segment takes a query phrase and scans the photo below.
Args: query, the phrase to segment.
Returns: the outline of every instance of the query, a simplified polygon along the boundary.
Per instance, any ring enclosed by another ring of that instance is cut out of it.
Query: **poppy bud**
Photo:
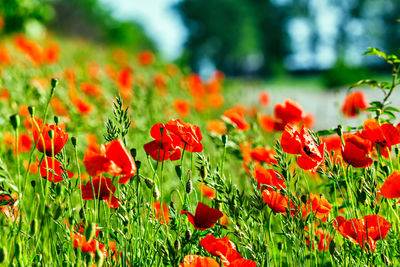
[[[152,194],[153,192],[153,196],[155,200],[158,200],[160,196],[160,193],[158,188],[156,184],[154,184],[153,190]]]
[[[59,117],[58,116],[54,116],[54,121],[57,126],[58,126],[59,121]]]
[[[307,196],[306,195],[302,195],[301,197],[301,201],[305,204],[307,203]]]
[[[135,158],[137,154],[137,152],[135,148],[131,148],[133,149],[130,149],[130,154],[131,154],[133,158]]]
[[[33,117],[35,113],[35,107],[32,106],[28,106],[28,110],[31,117]]]
[[[36,181],[34,180],[31,181],[31,185],[34,189],[36,185]]]
[[[179,251],[180,247],[180,242],[177,238],[174,243],[174,247],[176,251]]]
[[[396,155],[396,158],[398,156],[399,152],[399,148],[395,147],[394,150],[394,151]]]
[[[58,84],[58,79],[56,78],[52,78],[51,81],[51,86],[53,90]]]
[[[176,173],[179,178],[183,177],[182,176],[182,166],[180,165],[176,165],[175,168]]]
[[[186,184],[186,193],[189,194],[193,191],[193,186],[192,181],[193,180],[189,179]]]
[[[89,224],[85,231],[85,235],[87,242],[88,242],[94,238],[95,237],[96,229],[96,224],[92,223],[90,224]]]
[[[191,239],[192,235],[190,230],[189,229],[185,231],[185,236],[186,240],[190,241],[189,240]]]
[[[71,142],[74,147],[78,146],[77,145],[77,138],[75,137],[71,137]]]
[[[50,139],[53,139],[54,137],[54,131],[53,130],[49,130],[48,133]]]
[[[200,174],[203,180],[205,180],[207,177],[207,169],[203,164],[200,168]]]
[[[278,245],[278,250],[282,250],[283,246],[283,243],[282,242],[278,242],[277,247]]]
[[[154,185],[154,181],[149,178],[145,178],[145,182],[146,186],[150,189],[152,189]]]
[[[31,221],[30,228],[30,235],[32,236],[36,234],[38,229],[38,224],[37,219],[35,219]]]
[[[222,142],[224,145],[224,147],[227,143],[228,139],[227,135],[222,135],[221,139],[222,137]]]
[[[385,165],[383,167],[382,165],[382,169],[385,173],[387,177],[390,173],[390,169],[389,166]]]
[[[1,247],[0,250],[0,263],[5,263],[7,258],[7,251],[5,247]]]
[[[139,169],[140,169],[141,165],[141,161],[135,161],[136,168]]]
[[[18,114],[14,114],[9,117],[10,121],[11,124],[14,130],[15,130],[19,127],[20,123],[20,118]]]

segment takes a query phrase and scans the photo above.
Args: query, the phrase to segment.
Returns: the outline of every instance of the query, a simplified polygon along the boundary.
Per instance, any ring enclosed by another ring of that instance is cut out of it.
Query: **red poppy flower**
[[[0,64],[9,64],[11,61],[11,59],[8,51],[6,47],[2,45],[0,47]]]
[[[189,102],[183,99],[175,99],[173,103],[173,106],[175,110],[179,115],[179,116],[184,117],[188,116],[190,112],[190,106]]]
[[[200,256],[198,255],[188,255],[184,257],[184,262],[179,265],[179,267],[220,267],[219,263],[214,260],[213,258]]]
[[[261,92],[259,95],[259,100],[260,104],[264,107],[268,106],[268,105],[270,101],[270,97],[268,93],[266,92]]]
[[[381,195],[386,198],[400,198],[400,171],[396,170],[386,178],[386,179],[380,190]]]
[[[270,149],[263,147],[255,147],[257,148],[253,148],[250,152],[250,156],[251,156],[253,160],[260,162],[264,162],[270,164],[278,164],[278,163],[274,156],[276,155],[276,153],[274,149]]]
[[[152,51],[148,50],[143,50],[138,56],[138,60],[139,64],[143,66],[147,66],[153,64],[155,60],[155,57]]]
[[[38,125],[34,124],[32,128],[34,141],[37,142],[37,148],[40,152],[44,153],[48,156],[52,156],[53,153],[52,148],[52,142],[54,149],[54,155],[57,155],[62,149],[68,140],[68,133],[66,133],[59,127],[55,125],[44,124],[44,126],[41,121],[35,119]],[[49,135],[48,131],[53,131],[53,139],[51,139]],[[39,137],[40,130],[38,129],[42,129],[41,136]]]
[[[155,140],[144,145],[144,150],[155,160],[162,161],[170,159],[172,161],[180,159],[181,155],[181,151],[179,147],[181,142],[180,138],[176,135],[167,131],[165,125],[161,123],[157,123],[153,125],[150,131],[151,135]]]
[[[236,125],[239,130],[244,131],[249,130],[250,128],[250,124],[249,124],[245,121],[244,114],[244,110],[241,108],[231,108],[233,109],[226,110],[223,115],[223,117],[227,119],[231,122]]]
[[[84,158],[84,162],[87,172],[92,176],[96,176],[102,173],[108,173],[113,176],[123,176],[117,181],[121,184],[125,184],[136,172],[136,166],[134,160],[129,152],[121,140],[116,139],[105,145],[102,145],[99,151],[93,150],[86,150]]]
[[[263,200],[274,212],[279,213],[286,213],[286,209],[289,209],[288,198],[287,196],[283,196],[280,192],[269,190],[265,190],[262,192],[263,198]],[[292,214],[294,214],[295,210],[294,209],[294,205],[291,201],[290,209]]]
[[[29,135],[25,133],[21,133],[19,136],[19,147],[18,152],[20,152],[25,153],[30,151],[32,146],[32,141]]]
[[[280,130],[275,128],[276,125],[275,120],[272,116],[259,114],[257,118],[258,123],[263,130],[267,132],[273,132],[274,130],[278,131]]]
[[[337,217],[334,225],[340,234],[354,243],[358,243],[363,249],[367,249],[366,242],[373,253],[377,245],[377,241],[385,238],[391,228],[391,224],[387,220],[382,217],[378,215],[367,215],[360,219],[351,219],[346,221],[342,216]]]
[[[186,214],[188,217],[190,223],[197,229],[201,231],[205,230],[214,226],[217,221],[223,216],[223,213],[217,209],[210,208],[210,207],[200,202],[199,202],[196,209],[195,215],[187,211],[182,210],[180,214]]]
[[[92,105],[86,101],[82,98],[78,96],[76,96],[71,100],[74,105],[76,108],[79,114],[84,115],[85,115],[89,114],[92,110]]]
[[[241,259],[242,257],[239,252],[236,251],[236,248],[234,243],[233,242],[229,240],[229,237],[225,237],[221,239],[216,239],[213,235],[209,234],[201,240],[200,243],[207,252],[214,256],[220,257],[221,261],[224,265],[225,266],[230,266],[229,264],[235,260],[237,259]]]
[[[106,178],[102,176],[97,176],[92,178],[92,182],[90,181],[87,182],[86,185],[81,185],[82,197],[83,200],[89,200],[98,199],[98,198],[102,200],[106,203],[109,208],[114,209],[119,206],[119,199],[114,196],[115,191],[115,187],[112,182],[111,178]],[[92,194],[94,190],[94,195]],[[92,185],[93,182],[93,187]]]
[[[266,169],[263,167],[258,163],[257,162],[254,169],[253,176],[257,182],[258,186],[259,189],[261,185],[267,185],[276,187],[279,189],[287,188],[284,184],[284,180],[281,174],[275,170],[271,169]],[[272,190],[272,189],[268,187],[262,186],[261,190],[267,189],[265,190]]]
[[[96,253],[96,249],[99,249],[100,253],[104,256],[102,257],[107,257],[107,252],[103,244],[99,243],[97,240],[98,235],[100,230],[96,230],[95,234],[95,238],[89,239],[91,240],[86,240],[86,238],[84,234],[84,225],[85,224],[81,223],[77,225],[78,229],[77,228],[76,230],[74,226],[74,230],[71,234],[71,237],[73,241],[73,246],[76,248],[81,248],[82,253],[91,253],[92,257],[95,258]],[[67,224],[69,224],[68,221]]]
[[[169,222],[170,221],[169,216],[169,211],[168,206],[163,203],[161,204],[160,202],[156,202],[153,204],[153,208],[155,215],[155,217],[156,219],[161,221],[161,223],[165,224]],[[162,207],[162,213],[161,210],[161,205]]]
[[[326,145],[327,149],[329,152],[334,151],[340,151],[342,146],[341,138],[336,134],[328,137],[324,137],[322,138]]]
[[[40,174],[42,178],[46,178],[47,176],[48,181],[55,183],[59,182],[64,180],[62,176],[63,174],[69,178],[73,177],[73,173],[69,171],[65,171],[63,166],[62,165],[57,159],[49,157],[45,157],[45,158],[41,163],[39,167],[40,171]]]
[[[388,154],[387,149],[391,150],[391,146],[395,145],[400,143],[400,131],[396,127],[391,124],[387,123],[380,125],[378,121],[374,119],[366,119],[363,124],[363,129],[361,133],[362,137],[363,137],[369,140],[380,148],[380,152],[385,156],[389,155]]]
[[[233,261],[229,264],[229,267],[257,267],[257,263],[254,261],[246,259],[240,258],[242,259],[237,259]]]
[[[284,151],[290,154],[301,154],[297,159],[297,163],[302,169],[312,171],[316,171],[323,161],[324,157],[324,152],[325,144],[321,139],[318,147],[310,134],[307,129],[303,126],[300,132],[297,132],[291,125],[286,125],[285,130],[281,138],[281,144],[283,151]]]
[[[319,196],[315,194],[310,193],[307,203],[303,205],[302,210],[303,218],[305,218],[310,212],[311,211],[315,217],[319,219],[323,222],[325,222],[330,212],[332,207],[330,203],[328,202],[324,196]]]
[[[118,73],[117,81],[120,88],[120,89],[124,90],[132,88],[133,80],[132,70],[128,67],[124,68]]]
[[[372,149],[372,143],[368,140],[361,137],[359,132],[355,134],[348,134],[344,135],[345,144],[342,150],[342,155],[345,162],[355,167],[362,168],[368,167],[368,166],[372,165],[373,160],[369,157]]]
[[[333,240],[333,236],[329,235],[326,230],[324,230],[321,228],[317,228],[314,233],[314,236],[318,244],[317,247],[318,251],[329,251],[329,247],[332,240]],[[312,247],[313,250],[314,248],[314,241],[312,245],[311,246],[310,239],[307,235],[306,240],[306,242],[308,246]],[[308,233],[309,231],[308,227],[307,226],[305,229]]]
[[[341,109],[344,115],[348,117],[354,117],[358,115],[360,111],[367,108],[368,106],[368,102],[366,98],[364,93],[361,91],[354,91],[347,96]]]
[[[203,183],[199,183],[199,188],[201,193],[208,198],[211,199],[215,198],[216,193],[215,190],[209,187]]]
[[[198,126],[188,123],[183,122],[179,119],[175,120],[171,120],[166,123],[165,127],[169,132],[174,134],[179,137],[181,141],[179,146],[189,152],[199,152],[203,151],[203,145],[201,144],[202,136],[200,128]]]
[[[101,94],[101,90],[97,85],[87,82],[82,82],[80,85],[82,92],[86,93],[86,94],[95,96]]]
[[[227,130],[224,122],[220,120],[209,120],[206,125],[208,131],[212,133],[221,134],[219,135],[225,134]]]

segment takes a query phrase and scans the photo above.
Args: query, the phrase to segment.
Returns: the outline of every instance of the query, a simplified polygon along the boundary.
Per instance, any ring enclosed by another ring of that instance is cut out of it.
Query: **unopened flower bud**
[[[186,184],[186,188],[184,189],[186,189],[186,193],[189,194],[193,191],[193,184],[191,179],[189,179]]]
[[[189,229],[185,231],[185,236],[186,240],[190,241],[189,240],[191,239],[192,235],[190,230]]]
[[[9,117],[10,121],[11,124],[14,130],[15,130],[19,127],[20,123],[20,116],[18,114],[14,114]]]
[[[49,130],[48,133],[48,134],[51,140],[52,139],[54,138],[54,131],[53,130]]]
[[[77,139],[74,135],[72,138],[71,136],[71,142],[74,147],[78,146],[77,145],[78,140]]]
[[[135,157],[136,159],[137,151],[135,148],[133,148],[131,150],[130,148],[130,153],[134,159]]]
[[[207,177],[207,169],[205,165],[202,165],[200,168],[200,174],[203,180],[205,180]]]
[[[58,116],[54,116],[54,121],[57,126],[58,126],[59,122],[59,117]]]
[[[56,78],[52,78],[51,81],[51,87],[54,89],[58,84],[58,79]]]
[[[224,145],[225,146],[226,145],[228,140],[228,136],[226,135],[222,135],[221,139],[222,137],[222,142]]]
[[[141,161],[135,161],[135,166],[136,164],[137,169],[140,169],[141,165]]]
[[[176,165],[175,168],[176,173],[179,178],[181,179],[182,175],[182,166],[180,165]]]
[[[154,181],[153,180],[149,178],[145,178],[145,182],[146,186],[150,189],[152,189],[154,185]]]
[[[160,196],[160,193],[158,188],[156,184],[154,184],[153,190],[152,194],[153,192],[153,196],[155,200],[158,200]]]
[[[31,117],[33,117],[35,114],[35,107],[33,106],[28,106],[28,111]]]

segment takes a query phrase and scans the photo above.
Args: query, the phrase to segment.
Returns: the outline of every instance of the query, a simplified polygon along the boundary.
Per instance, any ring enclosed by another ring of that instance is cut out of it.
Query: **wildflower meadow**
[[[349,125],[332,125],[329,129],[314,131],[315,115],[288,96],[281,102],[275,102],[273,93],[260,89],[252,105],[243,104],[231,88],[246,87],[246,83],[234,84],[219,70],[206,79],[184,67],[167,62],[150,50],[130,51],[79,39],[48,34],[38,41],[20,32],[2,37],[0,44],[0,180],[0,266],[228,266],[232,267],[281,266],[398,266],[400,262],[399,214],[400,182],[399,146],[400,142],[399,105],[390,101],[399,83],[400,59],[375,48],[368,48],[365,57],[377,57],[386,63],[390,80],[355,80],[337,110],[337,115],[349,118]],[[363,90],[369,86],[382,93],[380,98],[368,100]]]

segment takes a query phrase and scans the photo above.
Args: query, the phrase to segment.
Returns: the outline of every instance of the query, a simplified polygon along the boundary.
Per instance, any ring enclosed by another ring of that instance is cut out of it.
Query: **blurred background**
[[[361,55],[371,45],[387,52],[397,52],[400,39],[400,26],[397,22],[400,12],[400,1],[396,0],[379,1],[371,0],[178,0],[0,0],[0,15],[4,21],[4,33],[23,31],[34,34],[44,27],[48,28],[57,33],[88,39],[100,44],[113,45],[137,52],[143,49],[151,49],[164,59],[172,61],[181,66],[190,66],[193,71],[207,77],[215,70],[221,70],[229,77],[282,80],[291,79],[308,80],[311,84],[316,81],[319,86],[326,88],[338,88],[364,78],[383,73],[388,70],[384,62],[372,57]]]

